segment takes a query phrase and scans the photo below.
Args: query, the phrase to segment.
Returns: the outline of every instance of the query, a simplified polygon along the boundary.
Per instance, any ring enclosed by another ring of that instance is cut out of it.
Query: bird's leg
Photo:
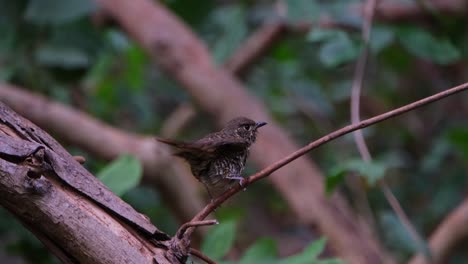
[[[214,201],[212,200],[214,200],[212,195],[209,189],[208,185],[207,185],[203,183],[204,186],[210,198],[210,203]]]
[[[241,175],[237,174],[233,175],[229,175],[225,178],[233,180],[237,180],[239,181],[239,185],[242,187],[244,187],[243,184],[245,179]]]

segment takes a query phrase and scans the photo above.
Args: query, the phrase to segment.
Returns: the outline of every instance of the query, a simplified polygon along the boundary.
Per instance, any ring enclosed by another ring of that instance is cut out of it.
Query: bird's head
[[[256,122],[248,118],[244,117],[237,117],[228,122],[224,129],[223,130],[227,132],[231,133],[238,137],[245,139],[251,144],[255,142],[258,128],[259,128],[267,124],[266,122]]]

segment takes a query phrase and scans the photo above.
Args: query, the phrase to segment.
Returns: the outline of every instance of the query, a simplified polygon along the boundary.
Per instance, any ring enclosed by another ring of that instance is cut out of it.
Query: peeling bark
[[[188,255],[188,249],[174,248],[169,236],[155,227],[146,216],[140,214],[105,187],[101,182],[88,172],[62,147],[51,137],[32,123],[16,114],[0,101],[0,204],[9,211],[30,230],[64,263],[175,263]]]

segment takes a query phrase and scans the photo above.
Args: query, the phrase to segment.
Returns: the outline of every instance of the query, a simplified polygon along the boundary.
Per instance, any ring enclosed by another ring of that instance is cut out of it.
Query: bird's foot
[[[239,181],[239,185],[242,187],[244,187],[244,182],[245,178],[241,176],[237,175],[232,175],[228,176],[225,178],[233,180],[237,180]],[[246,189],[247,188],[244,188],[244,192]]]

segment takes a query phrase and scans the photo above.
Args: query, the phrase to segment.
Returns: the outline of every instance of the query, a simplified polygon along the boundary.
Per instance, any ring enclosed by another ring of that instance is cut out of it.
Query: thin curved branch
[[[362,86],[365,74],[369,52],[369,45],[372,26],[377,4],[377,0],[368,0],[364,6],[364,19],[362,31],[362,36],[364,44],[363,50],[357,62],[353,81],[351,91],[351,121],[353,125],[360,121],[360,101]],[[424,244],[424,240],[418,232],[401,206],[398,200],[394,195],[387,184],[385,178],[384,178],[379,181],[379,185],[387,201],[398,218],[412,238],[416,243],[420,245]],[[371,162],[373,158],[365,141],[362,130],[358,130],[353,133],[354,140],[358,150],[362,158],[365,162]]]
[[[463,91],[468,89],[468,83],[464,83],[464,84],[454,87],[436,94],[417,101],[393,110],[377,116],[364,120],[356,124],[349,125],[326,135],[310,143],[304,147],[292,153],[280,160],[245,179],[242,186],[238,185],[227,191],[219,197],[213,200],[213,202],[209,204],[192,219],[192,221],[199,221],[205,218],[225,201],[235,194],[242,190],[249,185],[272,174],[272,173],[298,158],[310,151],[330,141],[349,133],[369,126],[397,116],[425,105],[442,99],[446,97]]]
[[[285,31],[286,27],[286,23],[282,21],[278,21],[276,22],[268,22],[260,27],[241,44],[239,49],[225,62],[224,67],[234,75],[239,75],[243,71],[247,69],[255,60],[263,55],[263,53],[267,51]]]
[[[356,125],[360,120],[360,101],[362,85],[364,79],[369,53],[369,43],[373,19],[377,2],[376,0],[368,0],[364,6],[365,10],[362,28],[362,37],[364,46],[360,55],[357,61],[351,90],[351,123]],[[375,230],[375,222],[369,204],[367,195],[361,182],[356,182],[356,196],[364,215],[369,223]],[[371,156],[366,144],[361,130],[358,130],[353,133],[353,137],[359,152],[363,160],[367,162],[371,161]]]
[[[202,220],[200,221],[191,221],[183,224],[178,230],[176,235],[174,236],[176,237],[179,239],[180,239],[184,236],[187,229],[191,227],[197,227],[201,226],[216,225],[220,223],[216,220]]]
[[[216,264],[216,262],[212,260],[207,256],[205,255],[200,251],[196,249],[192,248],[190,248],[190,254],[193,255],[209,264]]]

